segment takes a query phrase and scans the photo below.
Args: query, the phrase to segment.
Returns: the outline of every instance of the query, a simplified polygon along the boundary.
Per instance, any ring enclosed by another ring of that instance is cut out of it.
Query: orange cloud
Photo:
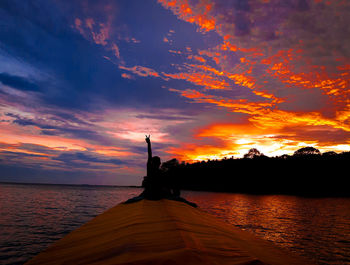
[[[247,88],[253,89],[255,86],[255,82],[254,78],[251,77],[244,74],[232,74],[228,76],[230,79],[234,80],[235,83],[242,86],[249,87]]]
[[[222,89],[224,90],[229,88],[229,83],[223,79],[220,79],[210,75],[203,73],[197,72],[194,72],[190,73],[177,73],[173,74],[161,73],[165,76],[174,79],[182,79],[194,84],[197,85],[205,87],[207,89]]]
[[[92,32],[93,39],[96,44],[99,44],[105,46],[107,45],[107,41],[105,41],[109,39],[109,28],[108,26],[101,23],[99,26],[100,26],[99,32]]]
[[[133,78],[130,74],[124,73],[123,73],[120,75],[124,78],[129,79],[133,79]]]
[[[243,134],[252,135],[258,135],[262,133],[262,129],[258,128],[250,123],[241,123],[237,124],[225,123],[221,123],[217,124],[212,124],[209,126],[199,129],[197,134],[194,136],[199,137],[213,137],[226,138],[237,137],[237,135],[245,135]],[[273,132],[269,130],[269,134]]]
[[[41,152],[39,151],[26,150],[21,148],[21,143],[14,143],[0,142],[0,151],[4,151],[17,152],[25,154],[35,155],[42,156],[49,156],[47,157],[54,156],[53,154],[46,153],[42,151]],[[47,147],[42,145],[41,147]],[[49,159],[46,157],[45,157],[45,159]],[[39,146],[41,145],[36,145]]]
[[[350,123],[343,122],[349,120],[349,109],[337,113],[336,119],[327,118],[323,117],[321,113],[317,112],[300,113],[296,112],[273,109],[273,103],[263,102],[249,102],[243,99],[233,100],[215,96],[207,95],[194,90],[186,90],[182,91],[173,89],[171,91],[180,93],[184,97],[191,99],[195,102],[200,103],[208,103],[227,108],[231,111],[236,112],[245,113],[251,115],[248,120],[258,127],[263,129],[272,128],[281,128],[293,125],[308,125],[317,126],[326,125],[346,131],[350,131]]]
[[[154,70],[150,68],[142,66],[127,67],[120,65],[119,68],[133,73],[139,76],[145,77],[149,76],[154,77],[160,77],[160,75]]]
[[[85,23],[86,27],[90,29],[91,30],[93,30],[93,26],[95,23],[95,21],[91,18],[87,18],[86,20],[85,18]]]
[[[121,148],[112,147],[100,146],[95,146],[95,148],[94,152],[95,152],[102,155],[120,157],[127,157],[134,156],[135,154],[131,152]]]
[[[202,63],[205,63],[206,61],[203,57],[199,56],[195,56],[197,55],[193,56],[194,59]]]
[[[111,48],[114,52],[115,56],[119,59],[120,59],[120,54],[119,47],[114,43],[113,43]]]
[[[213,124],[203,128],[202,128],[196,136],[198,143],[194,144],[183,144],[179,147],[174,147],[169,149],[169,152],[173,154],[181,160],[190,162],[211,159],[220,159],[232,157],[241,157],[252,148],[256,148],[266,155],[272,156],[292,153],[301,146],[299,141],[291,140],[287,138],[283,139],[276,138],[277,135],[270,133],[272,132],[263,131],[249,124]],[[212,139],[216,140],[216,144],[207,144],[206,139]],[[305,144],[315,145],[315,142],[302,143]]]
[[[313,65],[303,58],[302,55],[303,51],[290,49],[291,50],[281,50],[275,55],[262,60],[261,63],[269,66],[266,71],[272,76],[279,79],[282,82],[291,86],[301,87],[306,89],[317,88],[323,90],[325,94],[335,97],[332,99],[338,101],[340,98],[348,98],[350,93],[349,87],[350,87],[350,65],[341,65],[337,67],[337,72],[332,73],[325,71],[327,70],[325,66],[319,66]],[[295,61],[305,62],[297,71],[294,66]]]
[[[81,35],[85,36],[85,34],[84,30],[82,26],[82,22],[79,18],[75,18],[74,23],[74,27],[79,31]]]
[[[231,72],[219,70],[206,64],[202,65],[190,64],[185,64],[189,71],[190,72],[186,74],[189,76],[193,75],[193,73],[207,73],[212,74],[213,78],[221,80],[224,77],[233,81],[237,85],[249,88],[254,94],[264,98],[269,99],[274,103],[277,104],[281,103],[285,101],[285,99],[276,97],[273,93],[269,92],[265,89],[263,89],[263,84],[258,84],[258,80],[252,76],[252,61],[245,59],[244,61],[246,65],[244,66],[238,65],[233,68]],[[220,57],[222,53],[218,52],[208,52],[200,51],[200,54],[205,54],[210,57],[215,56]],[[228,89],[229,85],[225,87]],[[233,75],[232,72],[236,72]],[[198,81],[197,85],[200,85]],[[188,80],[189,78],[185,79]]]
[[[175,89],[170,88],[169,91],[176,92],[180,93],[181,95],[182,96],[190,99],[194,99],[199,100],[205,98],[209,99],[210,97],[198,91],[194,90],[184,90],[182,91]]]
[[[197,24],[201,29],[205,31],[209,31],[215,29],[215,21],[211,15],[209,14],[212,8],[212,4],[207,4],[203,1],[199,1],[195,8],[203,12],[194,12],[187,0],[157,0],[166,8],[171,8],[172,11],[182,19],[188,22]]]
[[[223,71],[220,71],[210,66],[206,65],[200,65],[190,64],[187,66],[193,67],[191,68],[195,68],[205,71],[210,72],[216,75],[221,76],[225,76],[227,73]]]
[[[85,25],[80,18],[75,18],[74,23],[74,27],[78,30],[80,34],[86,38],[88,38],[88,34],[85,32],[87,31],[89,32],[92,39],[95,43],[99,45],[106,46],[110,37],[111,22],[107,20],[107,24],[103,23],[96,23],[93,18],[86,18],[85,21]]]
[[[169,148],[168,152],[176,157],[180,160],[190,162],[198,161],[210,159],[219,159],[225,157],[229,157],[234,156],[238,154],[238,152],[232,151],[235,149],[233,145],[227,146],[222,146],[203,144],[202,145],[198,144],[183,144],[182,148],[177,148],[173,147]]]
[[[199,51],[199,54],[212,58],[218,66],[219,70],[208,65],[186,65],[188,72],[167,75],[168,77],[187,80],[197,85],[208,86],[205,82],[200,82],[196,79],[208,80],[207,75],[216,80],[220,77],[225,77],[231,80],[237,85],[248,88],[256,95],[271,101],[267,102],[250,102],[246,100],[233,100],[228,98],[211,96],[194,90],[172,90],[195,102],[212,104],[229,109],[230,111],[250,114],[249,121],[260,128],[283,128],[287,126],[329,126],[333,128],[349,131],[349,111],[347,107],[349,95],[349,81],[350,73],[348,65],[339,63],[335,70],[321,65],[313,65],[306,57],[304,51],[297,46],[286,50],[281,50],[273,53],[272,49],[268,49],[263,45],[259,47],[241,47],[242,42],[235,36],[226,34],[222,45],[210,50]],[[343,109],[338,109],[333,117],[326,117],[319,111],[308,112],[288,111],[277,109],[278,105],[286,100],[275,95],[276,88],[267,87],[272,77],[282,83],[272,83],[276,86],[281,85],[283,89],[285,86],[297,89],[303,88],[310,89],[319,89],[332,98]],[[200,26],[200,21],[195,19],[194,12],[209,15],[196,6],[188,7],[186,0],[183,6],[186,10],[178,8],[179,1],[167,2],[163,1],[163,5],[167,5],[180,18]],[[228,52],[239,54],[240,62],[232,67],[227,61],[225,53]],[[224,30],[220,29],[217,33],[221,34]],[[188,19],[187,15],[194,18]]]
[[[256,148],[266,155],[271,156],[279,156],[283,154],[292,154],[298,149],[307,146],[313,146],[323,152],[332,150],[341,151],[347,151],[350,147],[350,141],[340,143],[335,140],[329,139],[326,142],[318,140],[315,134],[322,133],[323,130],[314,132],[315,127],[309,126],[299,128],[311,136],[308,137],[304,136],[300,136],[298,130],[292,130],[296,127],[290,127],[287,131],[276,128],[261,129],[248,122],[235,124],[227,123],[214,123],[197,130],[194,136],[197,143],[193,144],[184,143],[179,147],[171,147],[168,151],[182,160],[190,162],[211,159],[220,159],[233,156],[238,157],[242,157],[251,148]],[[207,139],[213,139],[217,144],[208,144]],[[329,131],[329,128],[324,128],[325,131]]]
[[[170,53],[178,54],[182,54],[182,52],[181,51],[169,50]]]

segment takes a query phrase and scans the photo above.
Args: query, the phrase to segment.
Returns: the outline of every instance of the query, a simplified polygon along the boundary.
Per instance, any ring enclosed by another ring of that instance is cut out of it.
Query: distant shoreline
[[[194,189],[186,188],[180,190],[185,191],[209,192],[219,193],[240,194],[256,195],[258,196],[271,195],[277,195],[294,196],[308,198],[336,198],[334,197],[343,198],[349,198],[350,196],[349,194],[330,194],[328,193],[310,194],[299,192],[273,192],[241,191],[218,190],[204,189]],[[22,185],[53,186],[80,187],[115,188],[142,188],[142,186],[130,185],[122,186],[124,185],[108,185],[86,184],[65,184],[43,183],[36,183],[16,182],[12,182],[0,181],[0,186],[1,184],[10,185]]]
[[[73,186],[92,187],[114,187],[133,188],[141,188],[141,186],[131,185],[107,185],[89,184],[71,184],[53,183],[41,183],[23,182],[14,182],[0,181],[0,184],[8,184],[27,185],[41,185],[60,186]]]

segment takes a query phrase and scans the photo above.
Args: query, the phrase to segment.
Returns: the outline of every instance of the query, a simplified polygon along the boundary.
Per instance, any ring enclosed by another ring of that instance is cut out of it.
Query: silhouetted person
[[[169,187],[167,187],[165,178],[160,169],[161,161],[160,157],[156,156],[152,156],[152,150],[151,146],[150,135],[146,137],[146,141],[148,149],[147,171],[147,175],[144,180],[144,185],[145,191],[144,189],[143,195],[146,199],[155,200],[165,198],[169,198],[171,195]]]
[[[167,175],[162,173],[160,169],[161,161],[160,157],[156,156],[152,156],[152,151],[150,137],[146,135],[145,140],[147,144],[148,155],[147,166],[147,175],[144,179],[142,183],[144,190],[139,196],[129,199],[124,203],[129,203],[138,201],[144,199],[154,200],[167,199],[175,200],[179,201],[184,202],[194,207],[198,206],[194,203],[190,202],[185,199],[180,197],[180,189],[175,185],[171,185],[171,181]]]

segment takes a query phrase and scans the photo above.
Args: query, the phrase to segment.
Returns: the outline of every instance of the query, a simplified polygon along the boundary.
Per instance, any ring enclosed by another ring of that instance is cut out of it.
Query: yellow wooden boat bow
[[[134,264],[143,265],[150,264],[154,265],[197,264],[204,265],[208,264],[255,265],[290,265],[313,264],[282,249],[269,242],[258,238],[246,231],[240,230],[199,209],[190,206],[181,202],[163,199],[158,201],[144,200],[128,204],[120,204],[108,210],[69,234],[29,261],[26,265],[87,264],[101,265],[118,264],[130,265]]]

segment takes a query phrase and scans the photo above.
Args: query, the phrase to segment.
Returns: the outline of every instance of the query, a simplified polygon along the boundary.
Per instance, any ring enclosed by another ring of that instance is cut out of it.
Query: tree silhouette
[[[167,171],[170,169],[174,168],[175,167],[179,166],[180,162],[179,164],[179,161],[175,158],[172,159],[162,163],[161,168],[162,170]]]
[[[313,147],[309,146],[311,147],[307,147],[301,148],[296,151],[295,151],[293,156],[300,156],[317,155],[321,155],[321,152],[317,149]]]
[[[294,156],[286,155],[271,157],[265,156],[255,148],[250,149],[244,158],[235,158],[216,160],[199,161],[191,163],[181,163],[174,159],[164,162],[162,166],[164,176],[171,185],[171,187],[178,187],[178,189],[213,191],[245,193],[262,194],[289,194],[307,196],[350,196],[350,192],[347,183],[348,178],[344,178],[344,172],[348,172],[348,166],[350,162],[350,152],[334,153],[336,152],[325,152],[322,156],[320,151],[313,147],[304,147],[295,152]]]
[[[255,148],[251,148],[248,152],[248,153],[244,155],[244,158],[248,158],[251,159],[256,157],[264,155],[259,151],[259,150]]]
[[[336,156],[337,154],[337,153],[333,151],[329,151],[322,154],[324,156]]]
[[[284,155],[280,156],[280,158],[285,159],[289,159],[290,157],[290,155],[286,154],[282,154]]]

